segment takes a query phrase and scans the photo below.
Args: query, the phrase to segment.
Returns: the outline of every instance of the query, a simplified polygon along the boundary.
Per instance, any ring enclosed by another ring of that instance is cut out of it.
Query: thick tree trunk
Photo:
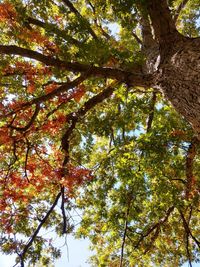
[[[160,88],[178,112],[186,118],[188,122],[190,122],[196,133],[200,136],[200,38],[193,39],[183,38],[174,44],[171,44],[171,49],[166,48],[166,54],[163,50],[163,55],[159,70],[158,71],[159,73],[157,83]]]
[[[174,19],[172,19],[166,0],[149,0],[147,6],[148,12],[150,16],[155,38],[159,46],[159,51],[160,63],[155,72],[156,81],[155,83],[158,88],[163,91],[164,94],[176,109],[178,113],[185,117],[188,122],[190,123],[200,139],[200,38],[188,38],[181,35],[177,30],[175,26]]]

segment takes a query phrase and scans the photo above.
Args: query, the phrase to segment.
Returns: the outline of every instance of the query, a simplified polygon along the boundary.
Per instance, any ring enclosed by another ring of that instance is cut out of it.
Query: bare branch
[[[62,229],[63,227],[62,233],[65,234],[67,233],[67,219],[65,211],[65,189],[63,185],[61,188],[61,208],[63,220],[63,225]]]

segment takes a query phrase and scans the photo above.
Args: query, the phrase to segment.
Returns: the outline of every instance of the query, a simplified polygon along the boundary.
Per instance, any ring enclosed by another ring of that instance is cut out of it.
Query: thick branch
[[[87,76],[98,77],[110,78],[118,80],[126,83],[130,85],[138,86],[151,87],[153,78],[151,75],[141,73],[141,69],[137,68],[139,72],[131,72],[118,69],[102,67],[97,67],[92,65],[77,63],[79,62],[67,62],[48,56],[46,56],[38,52],[23,48],[14,45],[8,46],[0,45],[0,54],[14,55],[18,55],[24,57],[25,57],[39,61],[47,65],[56,67],[76,73],[79,72],[83,73],[87,73]]]
[[[143,47],[142,47],[144,52],[148,51],[155,47],[157,44],[156,40],[153,37],[153,35],[149,20],[150,19],[146,16],[142,14],[141,15],[141,19],[140,21],[141,25],[142,41]],[[147,54],[146,52],[145,54]]]
[[[169,8],[167,2],[167,0],[161,0],[163,1],[157,0],[149,0],[151,1],[147,1],[147,9],[148,9],[155,35],[159,42],[159,43],[166,42],[171,42],[174,37],[178,36],[178,32],[176,29],[174,21],[171,16]]]
[[[153,35],[152,27],[151,27],[150,23],[149,18],[144,10],[139,6],[140,14],[141,18],[140,20],[141,28],[142,40],[142,44],[141,49],[142,47],[142,54],[143,52],[146,58],[145,66],[145,68],[148,73],[151,72],[153,73],[156,69],[156,63],[159,53],[159,46]]]

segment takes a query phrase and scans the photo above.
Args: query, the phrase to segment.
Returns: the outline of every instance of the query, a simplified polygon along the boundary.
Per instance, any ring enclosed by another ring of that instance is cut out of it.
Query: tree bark
[[[200,72],[200,57],[197,55],[200,54],[200,39],[187,39],[185,38],[174,46],[162,62],[160,66],[157,84],[164,93],[165,95],[173,105],[177,111],[179,113],[184,116],[187,120],[191,124],[197,135],[200,135]]]
[[[150,16],[155,36],[159,46],[159,50],[160,64],[154,68],[156,75],[155,88],[159,88],[176,109],[178,113],[182,115],[192,126],[197,135],[200,139],[200,60],[199,56],[200,52],[200,38],[188,38],[183,36],[177,31],[174,20],[172,18],[166,0],[150,0],[147,5],[148,12]]]

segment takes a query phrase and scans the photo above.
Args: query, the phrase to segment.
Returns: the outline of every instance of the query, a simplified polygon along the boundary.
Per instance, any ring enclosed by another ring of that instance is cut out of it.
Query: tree
[[[17,253],[16,266],[41,264],[50,266],[51,262],[60,255],[59,249],[55,248],[50,240],[41,235],[41,229],[55,229],[58,235],[72,233],[74,226],[69,212],[76,207],[83,210],[83,216],[77,235],[90,238],[95,254],[91,260],[92,266],[179,266],[187,260],[192,267],[192,261],[198,261],[200,244],[199,229],[200,166],[198,153],[199,149],[200,115],[199,70],[200,66],[199,9],[199,0],[173,0],[125,1],[113,0],[48,0],[10,0],[0,2],[1,54],[0,77],[1,118],[0,127],[0,185],[0,208],[1,250],[8,254]],[[117,28],[116,33],[112,33],[113,26]]]

